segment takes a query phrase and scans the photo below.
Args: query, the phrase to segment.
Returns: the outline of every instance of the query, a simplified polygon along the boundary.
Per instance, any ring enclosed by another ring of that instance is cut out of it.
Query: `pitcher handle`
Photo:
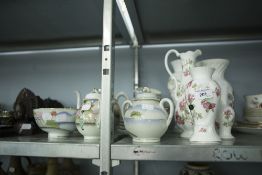
[[[175,92],[176,90],[175,94],[177,94],[178,88],[177,89],[178,85],[178,84],[177,80],[174,75],[169,68],[168,61],[169,56],[173,53],[178,57],[180,57],[180,53],[176,50],[174,49],[172,49],[168,51],[165,56],[165,66],[166,70],[170,76],[174,81],[174,87],[176,87]]]
[[[165,56],[165,66],[166,70],[170,76],[170,77],[175,78],[175,77],[171,71],[168,64],[168,60],[169,56],[173,53],[178,57],[180,57],[180,53],[176,50],[174,49],[172,49],[168,51]]]
[[[132,101],[128,100],[124,101],[121,108],[122,116],[124,119],[124,115],[126,111],[130,106],[134,106],[133,105]],[[129,104],[129,106],[127,109],[126,107],[127,104]]]
[[[160,102],[160,104],[159,104],[161,108],[165,111],[164,104],[166,101],[168,103],[170,108],[169,115],[167,119],[166,126],[167,124],[167,128],[169,126],[172,120],[174,112],[174,107],[173,103],[170,99],[166,98],[163,98]]]

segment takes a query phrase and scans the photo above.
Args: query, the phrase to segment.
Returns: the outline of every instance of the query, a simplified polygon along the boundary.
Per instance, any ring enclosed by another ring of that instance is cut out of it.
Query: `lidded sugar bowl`
[[[147,87],[143,87],[137,89],[135,93],[135,98],[132,100],[127,100],[123,102],[122,107],[122,114],[126,130],[127,130],[132,137],[134,142],[159,142],[161,137],[166,131],[171,121],[173,116],[174,108],[172,101],[170,99],[166,98],[161,99],[161,92],[155,89],[151,89]],[[165,109],[164,105],[166,102],[169,106],[169,112]]]

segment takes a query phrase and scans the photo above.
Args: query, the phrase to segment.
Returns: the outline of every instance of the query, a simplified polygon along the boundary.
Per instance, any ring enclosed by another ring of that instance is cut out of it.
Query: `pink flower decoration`
[[[52,117],[56,117],[57,114],[56,111],[52,111],[51,114]]]
[[[179,103],[179,107],[181,111],[184,111],[186,107],[186,100],[184,99]]]
[[[179,115],[177,111],[176,112],[175,116],[177,124],[182,125],[184,125],[184,120],[182,120],[182,119]]]
[[[220,89],[216,87],[215,91],[217,96],[220,96],[221,94],[221,90]]]
[[[191,87],[193,80],[189,82],[186,86],[187,88]]]
[[[231,118],[229,117],[232,116],[234,114],[230,111],[232,110],[228,110],[224,112],[225,118],[227,119]]]
[[[198,131],[200,132],[204,132],[204,133],[208,130],[206,128],[202,128]]]
[[[187,70],[183,72],[184,76],[189,76],[190,75],[190,71],[188,70]]]
[[[188,102],[191,103],[195,100],[195,98],[193,94],[188,94]]]
[[[204,100],[201,101],[202,106],[206,109],[207,112],[210,110],[214,111],[214,109],[216,106],[216,104],[215,103],[211,103],[204,99]]]

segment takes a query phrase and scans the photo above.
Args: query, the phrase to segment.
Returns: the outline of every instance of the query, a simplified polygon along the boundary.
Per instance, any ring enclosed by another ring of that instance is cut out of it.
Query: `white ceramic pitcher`
[[[166,53],[165,58],[165,66],[168,73],[173,81],[173,87],[174,87],[173,91],[171,95],[176,107],[175,110],[175,119],[177,124],[183,131],[181,135],[181,137],[188,138],[190,138],[193,133],[193,119],[188,108],[187,101],[187,90],[189,86],[190,82],[192,82],[192,77],[190,71],[190,69],[194,67],[195,65],[196,58],[202,54],[200,50],[192,51],[188,51],[183,53],[179,53],[177,50],[171,49]],[[168,61],[169,57],[171,54],[175,54],[181,61],[181,66],[180,66],[178,61],[176,60],[172,61],[171,64],[173,66],[174,72],[173,74],[168,65]],[[177,76],[182,76],[178,78]]]

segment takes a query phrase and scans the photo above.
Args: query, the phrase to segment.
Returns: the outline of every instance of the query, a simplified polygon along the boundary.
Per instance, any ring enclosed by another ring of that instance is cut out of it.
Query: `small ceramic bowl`
[[[75,119],[76,109],[66,108],[39,108],[33,110],[35,120],[40,129],[48,133],[48,138],[56,138],[65,137],[67,136],[76,129],[75,123]]]

